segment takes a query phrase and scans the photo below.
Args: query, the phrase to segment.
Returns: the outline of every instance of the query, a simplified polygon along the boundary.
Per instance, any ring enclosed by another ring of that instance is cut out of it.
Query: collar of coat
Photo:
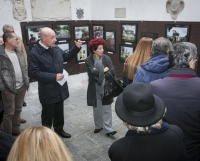
[[[47,51],[49,49],[46,49],[42,46],[41,46],[39,42],[41,40],[38,40],[34,46],[39,54],[43,54],[42,53]],[[58,50],[59,50],[59,47],[56,45],[53,47],[52,48],[53,51]]]
[[[177,75],[175,76],[184,75],[195,77],[197,77],[197,76],[194,70],[190,68],[170,68],[168,71],[167,76],[169,77]]]
[[[1,44],[3,45],[0,45],[0,55],[5,56],[3,57],[8,57],[8,56],[5,52],[5,44]],[[14,50],[15,53],[19,53],[20,52],[17,48],[15,49]]]

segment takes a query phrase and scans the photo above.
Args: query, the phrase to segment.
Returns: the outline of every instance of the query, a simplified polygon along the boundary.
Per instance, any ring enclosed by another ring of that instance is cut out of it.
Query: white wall
[[[170,14],[166,12],[166,4],[167,0],[100,0],[102,1],[96,0],[71,0],[71,4],[72,20],[76,20],[78,21],[76,13],[76,9],[84,9],[84,16],[82,20],[122,20],[135,21],[139,20],[148,21],[172,21]],[[20,21],[13,18],[12,11],[12,7],[11,0],[0,0],[0,16],[1,14],[0,23],[0,35],[2,35],[2,26],[7,23],[11,24],[15,27],[15,31],[20,37],[21,35]],[[178,16],[177,21],[193,21],[200,22],[200,10],[199,8],[200,4],[200,0],[184,0],[185,4],[185,8]],[[24,0],[26,8],[27,13],[27,17],[24,21],[32,21],[32,17],[31,10],[30,0]],[[126,8],[126,18],[115,18],[115,8]]]
[[[99,4],[99,0],[91,0],[91,20],[131,20],[135,21],[139,20],[152,21],[172,21],[170,14],[166,12],[166,4],[167,0],[114,0],[103,0],[107,3],[100,2]],[[200,21],[200,10],[199,8],[200,4],[200,0],[184,0],[185,4],[185,8],[183,10],[178,16],[177,21]],[[115,8],[126,8],[126,18],[115,18]]]
[[[17,35],[21,36],[21,34],[20,21],[19,21],[15,19],[14,19],[12,11],[12,3],[11,1],[13,0],[0,0],[0,16],[1,14],[0,19],[0,35],[4,34],[3,33],[2,28],[4,24],[10,24],[14,26],[15,31]],[[32,17],[31,10],[30,0],[24,0],[27,13],[27,16],[25,20],[22,21],[32,21]]]
[[[71,8],[72,16],[72,20],[79,20],[77,17],[76,10],[80,8],[84,10],[84,17],[80,20],[91,20],[91,16],[90,7],[91,9],[90,1],[93,1],[91,0],[71,0]]]

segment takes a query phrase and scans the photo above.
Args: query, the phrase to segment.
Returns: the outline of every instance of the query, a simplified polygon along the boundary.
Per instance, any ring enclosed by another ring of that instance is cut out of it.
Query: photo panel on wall
[[[64,52],[68,52],[70,47],[69,44],[70,43],[64,42],[61,42],[57,43],[58,47],[60,47]],[[67,62],[62,63],[65,64],[67,64]]]
[[[167,24],[165,30],[166,34],[165,32],[166,39],[167,37],[173,44],[179,42],[187,42],[189,41],[190,33],[190,25],[181,25],[175,24],[177,25],[173,24]]]
[[[87,43],[83,43],[81,47],[81,49],[77,55],[77,63],[84,63],[85,60],[88,56],[88,47]]]
[[[123,44],[119,44],[119,61],[124,62],[128,57],[132,55],[135,49],[135,46]]]
[[[40,30],[46,26],[44,25],[40,25],[38,26],[25,26],[26,38],[26,42],[28,45],[33,44],[35,44],[38,39],[39,41],[40,37]]]
[[[137,42],[137,24],[131,24],[133,23],[126,24],[122,23],[121,26],[121,41],[124,42],[128,42],[133,43]]]
[[[84,25],[80,26],[74,26],[74,36],[75,40],[89,41],[90,39],[90,27],[87,25]]]
[[[105,51],[114,52],[116,51],[116,31],[110,30],[106,30],[105,33],[106,38],[105,39],[106,42],[105,47]]]
[[[59,43],[57,44],[59,48],[60,47],[64,52],[68,52],[69,50],[69,43],[65,42],[61,42],[63,43]]]
[[[142,32],[141,35],[141,39],[143,37],[152,38],[153,40],[157,39],[158,35],[157,33],[152,33]]]
[[[92,26],[92,38],[100,38],[104,39],[105,35],[104,37],[104,25],[94,24]]]
[[[57,41],[59,42],[57,43],[62,42],[67,42],[67,40],[71,40],[71,26],[68,22],[68,24],[64,24],[65,23],[61,24],[54,24],[53,23],[52,28],[55,32]]]

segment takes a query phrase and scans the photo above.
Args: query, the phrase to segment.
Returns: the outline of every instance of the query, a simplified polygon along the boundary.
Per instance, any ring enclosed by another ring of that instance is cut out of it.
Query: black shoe
[[[64,138],[71,138],[71,135],[67,133],[63,130],[64,131],[58,132],[56,132],[57,134]]]
[[[107,133],[107,136],[114,135],[118,132],[117,131],[113,131],[109,133]]]
[[[100,132],[103,128],[99,128],[101,129],[96,129],[95,128],[94,133],[96,133]]]
[[[26,102],[23,102],[23,106],[26,106]]]

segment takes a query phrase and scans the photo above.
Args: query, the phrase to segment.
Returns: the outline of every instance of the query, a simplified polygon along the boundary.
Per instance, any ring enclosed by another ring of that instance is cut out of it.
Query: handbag
[[[108,72],[106,74],[104,88],[104,97],[102,98],[107,99],[118,96],[124,89],[123,86],[123,84],[117,77],[113,76]]]

